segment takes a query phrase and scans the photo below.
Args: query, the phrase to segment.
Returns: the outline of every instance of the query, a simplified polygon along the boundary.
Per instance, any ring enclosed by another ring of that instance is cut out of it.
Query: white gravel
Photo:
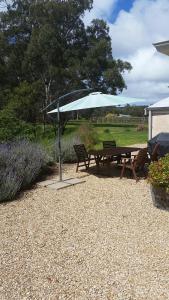
[[[148,184],[144,179],[137,183],[133,180],[125,178],[121,180],[117,177],[112,178],[90,175],[85,177],[85,183],[57,191],[40,187],[24,193],[19,200],[0,206],[0,236],[1,240],[0,247],[1,264],[0,275],[0,299],[5,300],[19,299],[84,300],[92,299],[99,300],[116,300],[169,299],[169,287],[168,283],[169,275],[169,212],[157,209],[153,206]],[[68,170],[67,175],[75,176],[75,165]]]

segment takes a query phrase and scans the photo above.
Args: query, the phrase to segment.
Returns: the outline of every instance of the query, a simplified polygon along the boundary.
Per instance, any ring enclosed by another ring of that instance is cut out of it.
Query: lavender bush
[[[61,141],[62,157],[62,161],[65,163],[71,163],[76,162],[76,155],[74,150],[73,145],[77,144],[81,144],[82,142],[80,138],[81,137],[74,135],[76,136],[63,137]],[[58,145],[56,140],[54,152],[55,160],[58,161]]]
[[[26,140],[12,142],[10,143],[0,144],[0,201],[8,200],[13,198],[17,192],[24,188],[29,186],[36,178],[39,174],[42,168],[46,166],[50,159],[44,150],[38,145],[30,142]]]

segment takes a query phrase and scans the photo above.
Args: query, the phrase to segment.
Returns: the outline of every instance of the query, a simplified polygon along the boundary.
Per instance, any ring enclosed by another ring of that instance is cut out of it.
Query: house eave
[[[153,44],[157,51],[164,54],[169,56],[169,40],[167,41],[155,43]]]
[[[147,110],[150,111],[150,110],[153,111],[167,111],[165,110],[169,111],[169,107],[148,107]]]

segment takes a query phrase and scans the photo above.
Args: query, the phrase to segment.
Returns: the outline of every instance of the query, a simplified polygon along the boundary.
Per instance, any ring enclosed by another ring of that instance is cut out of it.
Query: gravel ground
[[[101,300],[116,300],[169,299],[169,287],[168,283],[169,273],[169,228],[168,224],[169,212],[157,209],[152,204],[149,186],[144,179],[137,183],[131,179],[125,178],[121,180],[117,177],[113,178],[91,175],[85,177],[85,183],[57,191],[46,188],[38,187],[23,194],[20,199],[0,206],[0,236],[1,240],[0,247],[1,264],[0,275],[0,299],[10,300],[15,299],[42,299]],[[75,176],[75,166],[67,168],[67,176]],[[84,172],[77,176],[85,176]]]

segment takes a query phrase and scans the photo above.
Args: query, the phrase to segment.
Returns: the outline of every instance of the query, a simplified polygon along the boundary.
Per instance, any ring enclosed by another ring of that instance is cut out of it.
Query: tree
[[[87,30],[88,46],[88,50],[86,55],[84,59],[83,66],[84,73],[89,87],[91,87],[95,89],[106,93],[115,94],[119,91],[120,93],[126,86],[122,75],[126,70],[129,71],[132,69],[130,63],[119,60],[115,60],[112,56],[111,39],[109,35],[109,29],[106,23],[102,20],[95,19],[92,22],[91,26],[88,26]]]
[[[109,29],[106,23],[102,20],[97,19],[92,21],[91,25],[85,28],[82,17],[86,9],[91,10],[93,0],[71,0],[67,1],[57,0],[13,0],[9,2],[7,12],[1,13],[0,18],[0,82],[3,87],[0,96],[0,100],[5,99],[3,106],[10,102],[13,109],[20,103],[16,100],[16,88],[18,88],[17,93],[21,91],[23,87],[26,83],[39,93],[37,82],[41,85],[41,90],[40,97],[38,101],[38,109],[44,107],[54,99],[72,90],[76,89],[89,87],[106,93],[115,94],[122,91],[126,86],[123,77],[123,72],[131,70],[131,65],[127,62],[116,60],[112,57],[111,39],[109,35]],[[37,97],[31,98],[31,101],[22,95],[21,98],[25,100],[25,105],[29,105],[33,107],[37,107]],[[25,114],[23,119],[27,122],[32,122],[40,118],[37,116],[29,117]],[[35,114],[39,114],[38,110],[34,109]]]
[[[49,94],[60,95],[60,91],[64,92],[68,91],[71,87],[78,84],[78,73],[75,69],[75,65],[80,58],[82,51],[85,32],[84,24],[80,18],[86,9],[90,9],[92,4],[91,0],[50,1],[20,0],[13,1],[8,7],[8,11],[2,14],[0,28],[3,35],[6,41],[7,52],[6,53],[8,74],[10,78],[10,84],[15,86],[24,80],[32,82],[40,79],[43,83],[46,94],[44,98],[45,106],[50,100]]]
[[[42,91],[42,86],[40,81],[34,82],[31,84],[25,81],[18,86],[8,95],[9,99],[9,101],[5,108],[6,111],[9,111],[14,114],[17,118],[28,123],[31,123],[36,124],[40,119],[37,117],[40,115],[39,112],[41,108],[41,102],[42,94],[41,89]]]

